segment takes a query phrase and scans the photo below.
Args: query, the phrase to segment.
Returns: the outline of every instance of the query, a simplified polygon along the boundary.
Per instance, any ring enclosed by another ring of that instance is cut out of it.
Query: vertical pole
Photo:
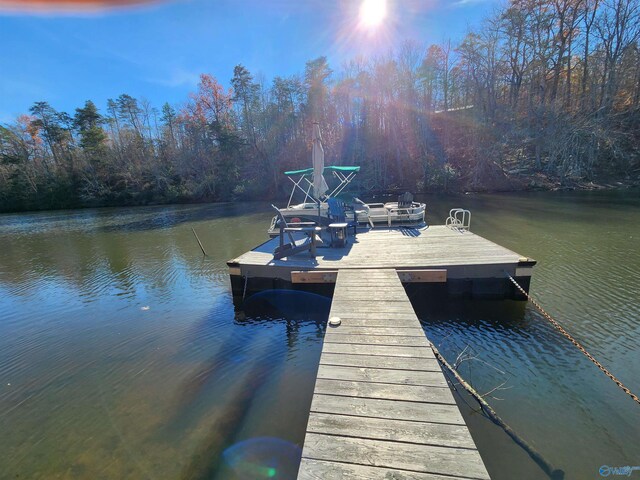
[[[192,231],[202,251],[204,256],[207,256],[207,254],[201,242],[196,233],[194,228],[192,226]]]

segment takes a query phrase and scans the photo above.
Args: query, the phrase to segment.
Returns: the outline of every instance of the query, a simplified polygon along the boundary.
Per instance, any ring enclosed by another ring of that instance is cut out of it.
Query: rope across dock
[[[550,314],[546,312],[538,302],[521,286],[517,282],[511,275],[507,274],[507,276],[520,292],[525,295],[530,302],[538,309],[545,319],[550,322],[553,326],[588,358],[608,377],[622,390],[640,405],[640,398],[627,387],[592,355],[587,351],[583,345],[579,342],[556,321]]]

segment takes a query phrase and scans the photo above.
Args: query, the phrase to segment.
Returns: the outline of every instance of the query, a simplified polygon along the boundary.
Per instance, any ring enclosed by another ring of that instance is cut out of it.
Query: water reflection
[[[141,283],[164,290],[166,296],[185,268],[189,275],[209,274],[211,269],[204,269],[193,259],[200,257],[190,226],[194,226],[205,244],[215,246],[214,258],[218,274],[226,274],[225,261],[241,251],[232,240],[238,240],[249,248],[247,237],[256,231],[257,225],[264,227],[263,213],[260,222],[252,222],[252,215],[240,215],[247,210],[260,212],[265,207],[248,204],[241,207],[234,205],[222,205],[190,207],[158,207],[122,210],[112,209],[91,210],[74,213],[11,215],[0,217],[0,237],[3,245],[0,287],[4,287],[13,295],[30,296],[47,278],[76,291],[86,301],[94,301],[105,293],[117,293],[131,296]]]
[[[244,300],[242,307],[244,311],[249,317],[260,318],[265,317],[271,319],[286,318],[291,319],[300,318],[311,319],[318,323],[323,323],[328,317],[331,306],[331,298],[309,292],[293,290],[274,289],[263,291],[255,294]]]
[[[301,446],[321,347],[317,322],[291,310],[272,323],[245,314],[245,322],[236,321],[228,283],[226,261],[257,244],[264,236],[270,213],[265,206],[206,206],[95,210],[0,216],[0,381],[1,476],[9,478],[241,478],[222,462],[222,452],[253,437],[272,437]],[[194,227],[212,256],[203,259],[190,228]],[[258,213],[244,214],[247,209]]]
[[[424,305],[418,311],[426,333],[451,363],[458,363],[459,372],[482,394],[491,392],[486,399],[498,413],[517,433],[536,448],[550,463],[567,472],[566,478],[591,478],[601,464],[614,463],[626,464],[639,453],[638,445],[640,416],[628,398],[567,340],[556,332],[537,311],[527,306],[524,310],[514,302],[484,302],[460,301],[433,308]],[[524,460],[512,454],[515,448],[506,435],[498,434],[488,420],[476,414],[478,404],[462,391],[458,398],[491,474],[493,478],[513,478],[511,472],[518,472],[518,478],[544,478],[543,474],[530,458]],[[578,449],[573,447],[576,438],[599,438],[597,442],[582,440]],[[507,454],[496,457],[488,451],[502,448]],[[579,329],[576,334],[584,337],[585,332]]]
[[[261,390],[269,377],[269,363],[262,361],[254,361],[242,380],[236,382],[229,399],[224,408],[217,411],[215,419],[210,421],[209,431],[189,460],[182,472],[180,478],[191,480],[206,480],[214,478],[226,478],[220,475],[225,466],[221,462],[223,451],[227,450],[236,441],[253,403],[259,395]]]
[[[235,309],[229,290],[226,261],[263,242],[272,211],[266,203],[91,210],[0,216],[0,445],[2,478],[201,478],[240,479],[252,473],[286,472],[293,455],[273,464],[265,460],[273,445],[302,445],[328,311],[328,299],[275,291],[252,297]],[[478,360],[464,361],[460,370],[483,393],[506,380],[508,388],[492,404],[501,416],[570,478],[597,478],[600,465],[632,465],[640,455],[640,414],[636,405],[530,308],[519,302],[444,302],[436,295],[418,309],[427,333],[451,362],[465,349]],[[430,223],[441,223],[452,206],[473,210],[473,231],[538,260],[531,289],[545,307],[632,389],[640,390],[640,283],[636,281],[640,267],[640,195],[622,194],[538,194],[428,198]],[[539,469],[494,426],[467,408],[466,417],[493,479],[544,479]],[[190,228],[194,227],[210,255],[204,259]]]

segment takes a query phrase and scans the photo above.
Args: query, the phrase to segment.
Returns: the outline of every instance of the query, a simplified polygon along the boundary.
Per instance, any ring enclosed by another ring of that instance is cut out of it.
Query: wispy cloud
[[[452,8],[459,8],[469,6],[482,4],[497,3],[498,0],[456,0],[451,2],[448,2],[448,6]]]
[[[46,98],[50,93],[40,84],[32,80],[21,77],[11,78],[7,76],[0,76],[0,96],[12,97],[19,96],[29,96],[33,98]]]
[[[146,78],[146,81],[163,86],[169,87],[192,86],[198,85],[200,73],[190,71],[180,68],[174,68],[166,76],[160,77],[154,77]]]

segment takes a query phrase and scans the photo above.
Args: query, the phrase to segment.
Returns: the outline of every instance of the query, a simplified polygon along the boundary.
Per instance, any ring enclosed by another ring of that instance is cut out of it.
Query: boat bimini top
[[[303,204],[309,201],[318,204],[323,200],[315,198],[311,192],[313,187],[313,178],[314,168],[306,169],[283,172],[294,184],[287,207],[288,209],[291,205],[295,191],[298,190],[305,194]],[[331,192],[326,195],[328,197],[333,197],[342,192],[353,179],[360,170],[360,166],[325,166],[323,173],[331,172],[340,182]]]

